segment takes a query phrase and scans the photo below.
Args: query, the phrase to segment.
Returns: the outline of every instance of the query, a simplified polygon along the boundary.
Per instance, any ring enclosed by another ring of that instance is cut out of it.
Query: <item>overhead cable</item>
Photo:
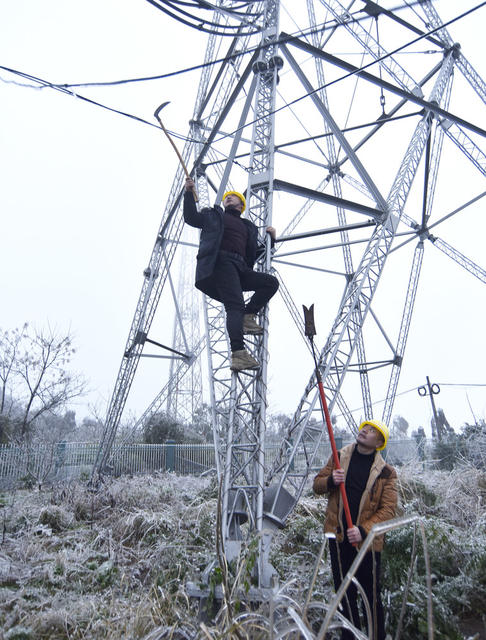
[[[166,14],[185,25],[206,33],[220,36],[253,35],[262,29],[258,22],[264,12],[252,12],[248,10],[253,5],[261,2],[259,0],[248,0],[231,5],[227,0],[225,5],[216,5],[204,0],[186,0],[182,2],[178,0],[146,0],[152,5]],[[204,13],[196,13],[196,10],[211,11],[215,14],[219,13],[236,20],[236,24],[225,24],[204,18]],[[190,7],[188,12],[181,6]]]
[[[113,86],[134,83],[165,79],[179,75],[202,69],[224,62],[232,61],[238,58],[267,48],[271,44],[259,44],[220,58],[163,74],[111,81],[107,81],[76,83],[65,83],[57,85],[64,88],[98,86]],[[304,37],[316,33],[325,29],[327,22],[323,22],[315,27],[285,35],[272,42],[272,46],[275,44],[283,44],[295,37]],[[334,18],[331,22],[335,23]]]
[[[21,86],[36,89],[44,87],[50,88],[79,99],[93,105],[109,111],[118,114],[159,129],[160,127],[156,124],[148,121],[138,116],[108,106],[61,86],[51,83],[48,81],[30,74],[1,65],[0,64],[0,69],[21,77],[41,85],[41,87],[36,87],[32,85],[17,83]]]
[[[405,44],[391,52],[329,82],[324,85],[289,102],[271,112],[273,114],[277,113],[316,93],[352,76],[382,61],[422,39],[444,28],[486,5],[486,0],[475,7]],[[68,87],[76,85],[59,85],[15,69],[0,65],[0,69],[38,83],[44,87],[51,88],[80,99],[88,103],[148,125],[159,129],[159,126],[140,117],[108,106],[73,91]],[[454,120],[460,120],[463,125],[474,130],[482,136],[486,136],[486,131],[441,109],[442,113]],[[219,137],[215,142],[234,136],[239,131],[257,122],[262,118],[258,118],[234,130]],[[285,39],[289,41],[295,38],[286,34]],[[180,139],[188,139],[178,134],[174,134]]]
[[[323,32],[343,25],[333,18],[332,20],[325,21],[316,26],[294,32],[278,38],[270,44],[260,44],[234,53],[224,57],[166,73],[149,76],[145,76],[118,80],[76,83],[63,83],[58,85],[64,88],[97,86],[112,86],[165,79],[186,73],[192,72],[224,62],[233,60],[245,55],[259,51],[276,44],[284,44],[294,37],[306,37],[315,33]],[[361,18],[353,18],[354,23],[365,19],[369,19],[368,15]],[[413,54],[422,53],[438,53],[431,50],[426,52],[408,52]],[[403,5],[394,8],[392,11],[396,11],[405,8]],[[356,15],[364,11],[361,9],[349,15]]]

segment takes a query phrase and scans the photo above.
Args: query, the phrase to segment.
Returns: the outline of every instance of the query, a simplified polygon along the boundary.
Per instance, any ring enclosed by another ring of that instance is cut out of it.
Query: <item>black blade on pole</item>
[[[312,338],[312,336],[316,335],[315,323],[314,318],[314,303],[308,308],[304,305],[303,305],[305,329],[305,333],[306,337]]]

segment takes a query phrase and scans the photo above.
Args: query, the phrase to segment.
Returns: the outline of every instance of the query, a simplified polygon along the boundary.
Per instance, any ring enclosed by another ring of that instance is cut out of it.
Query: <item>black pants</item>
[[[213,282],[217,289],[219,298],[224,305],[226,313],[226,324],[232,352],[244,349],[243,330],[243,314],[255,314],[260,311],[276,292],[279,285],[278,281],[273,275],[254,271],[248,267],[243,257],[235,253],[221,251],[218,256],[213,275]],[[255,291],[247,305],[244,302],[243,291]]]
[[[365,592],[370,605],[373,618],[373,624],[376,630],[373,635],[374,640],[385,640],[384,616],[380,592],[381,588],[380,579],[381,554],[377,552],[368,552],[364,557],[362,562],[355,575]],[[329,545],[334,584],[337,591],[341,583],[341,576],[345,576],[357,554],[357,550],[346,540],[340,544],[333,539],[329,539]],[[343,615],[351,621],[357,628],[361,630],[358,605],[358,592],[354,585],[350,584],[341,602]],[[350,631],[342,630],[342,640],[350,640],[355,637]],[[365,615],[363,606],[363,615]]]

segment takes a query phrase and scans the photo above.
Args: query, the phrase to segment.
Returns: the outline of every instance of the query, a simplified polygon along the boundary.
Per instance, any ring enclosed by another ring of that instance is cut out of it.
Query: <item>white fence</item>
[[[28,446],[0,445],[0,484],[5,487],[22,482],[26,484],[41,484],[48,482],[88,478],[96,458],[99,444],[90,442],[79,443],[61,442],[53,444],[41,444]],[[166,444],[126,444],[115,447],[110,469],[110,473],[114,475],[150,473],[156,471],[171,471],[184,475],[205,473],[215,468],[215,452],[212,444],[188,444],[168,443]],[[397,441],[391,441],[386,451],[387,459],[393,464],[402,464],[414,459],[425,458],[430,444],[424,442],[421,449],[413,439]],[[317,469],[324,465],[330,454],[330,446],[328,441],[320,444],[313,467]],[[292,466],[297,472],[306,469],[308,452],[302,446],[296,453]],[[269,466],[279,451],[279,443],[269,443],[266,448],[266,461]],[[338,446],[345,443],[338,442]]]

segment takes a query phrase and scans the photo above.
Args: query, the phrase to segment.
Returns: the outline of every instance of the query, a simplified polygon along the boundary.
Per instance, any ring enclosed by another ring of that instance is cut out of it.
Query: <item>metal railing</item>
[[[89,475],[96,458],[100,443],[92,442],[59,442],[52,444],[20,445],[0,444],[0,482],[4,485],[20,481],[33,484],[54,481],[79,479]],[[151,473],[157,471],[169,471],[184,475],[199,475],[215,469],[215,452],[212,444],[185,444],[170,442],[163,444],[124,444],[114,449],[114,455],[110,464],[109,473],[115,475]],[[392,464],[402,464],[421,457],[428,457],[428,443],[423,449],[419,449],[414,439],[391,441],[387,449],[387,460]],[[324,441],[320,446],[316,458],[320,467],[326,463],[331,453],[329,443]],[[271,465],[273,459],[277,454],[281,444],[269,442],[266,447],[266,465]],[[306,458],[302,444],[302,451],[297,453],[294,460],[295,469],[300,471],[305,468]],[[348,443],[340,441],[339,447]]]

